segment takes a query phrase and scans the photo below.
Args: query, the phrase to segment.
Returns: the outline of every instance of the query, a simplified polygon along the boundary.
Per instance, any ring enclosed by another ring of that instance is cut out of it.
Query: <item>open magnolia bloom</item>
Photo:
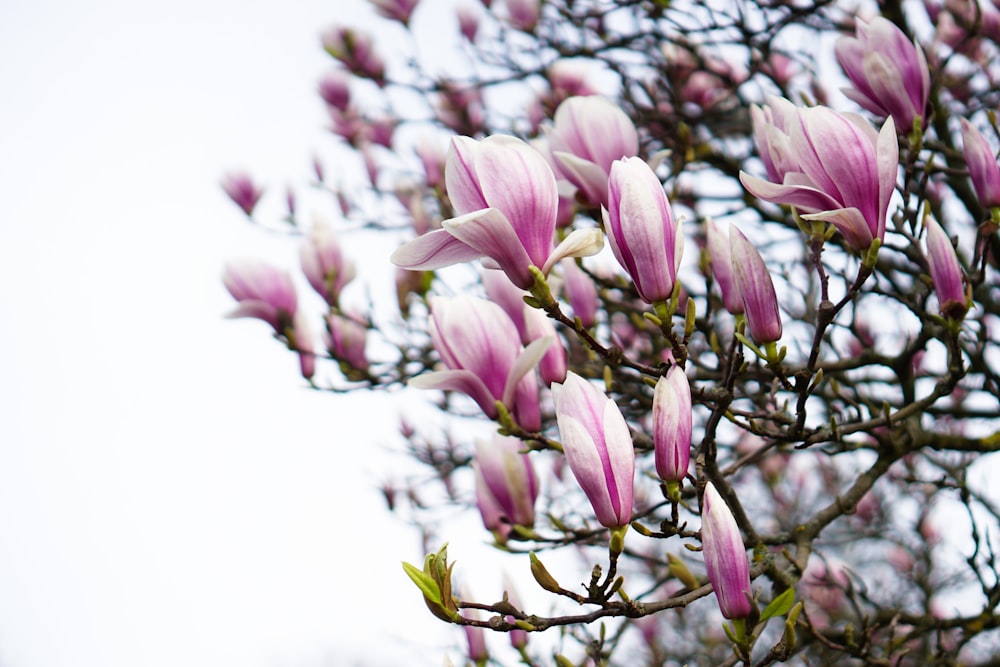
[[[495,303],[469,296],[433,297],[431,301],[430,333],[434,346],[448,370],[426,372],[409,380],[410,386],[463,392],[474,400],[491,420],[498,417],[497,400],[504,405],[519,425],[530,430],[538,430],[541,425],[537,382],[535,369],[553,339],[547,337],[536,340],[526,347],[522,347],[517,329],[505,312]]]
[[[609,176],[613,162],[624,157],[632,157],[638,153],[638,134],[632,121],[617,105],[604,97],[594,96],[574,96],[561,103],[554,116],[554,124],[548,135],[553,157],[562,173],[582,194],[584,199],[594,206],[608,205]]]
[[[740,181],[751,194],[766,201],[794,206],[801,210],[803,219],[829,222],[840,231],[848,245],[858,251],[865,251],[875,239],[884,240],[888,205],[895,188],[898,165],[898,147],[893,118],[889,117],[878,133],[864,118],[851,114],[841,114],[825,107],[789,108],[787,101],[776,98],[770,102],[771,113],[754,112],[753,116],[755,140],[772,179],[781,178],[781,182],[770,182],[740,171]]]
[[[523,289],[530,289],[534,281],[529,268],[534,265],[547,274],[553,265],[564,257],[593,255],[603,247],[603,235],[597,228],[579,229],[569,234],[557,248],[553,248],[559,197],[555,176],[543,157],[522,140],[506,135],[495,135],[479,141],[466,137],[454,137],[447,160],[445,177],[447,193],[457,216],[442,222],[442,229],[429,232],[402,246],[393,253],[391,261],[401,267],[413,270],[431,270],[479,258],[486,258],[488,267],[502,269],[513,283]]]
[[[876,17],[869,24],[859,19],[856,25],[856,37],[841,37],[835,47],[836,58],[855,87],[843,89],[843,93],[868,111],[885,116],[891,116],[901,132],[909,132],[918,118],[923,126],[930,90],[930,77],[927,61],[922,49],[914,42],[909,40],[900,28],[884,17]]]

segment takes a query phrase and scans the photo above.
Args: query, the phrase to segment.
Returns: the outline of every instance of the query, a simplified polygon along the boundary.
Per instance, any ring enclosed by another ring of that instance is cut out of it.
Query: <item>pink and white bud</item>
[[[350,81],[351,77],[347,72],[341,69],[334,69],[324,75],[318,86],[319,94],[326,104],[342,112],[346,111],[350,105],[351,99]]]
[[[888,205],[895,188],[898,165],[898,147],[893,118],[889,116],[879,133],[860,117],[835,112],[825,107],[798,108],[792,116],[785,105],[782,113],[771,118],[771,125],[762,113],[755,118],[755,137],[763,134],[768,137],[766,153],[758,139],[758,148],[765,157],[771,179],[781,175],[782,182],[769,182],[741,171],[740,180],[751,194],[766,201],[795,206],[803,212],[802,219],[829,222],[840,231],[848,245],[858,251],[865,251],[875,239],[884,239]],[[765,127],[758,129],[758,117]]]
[[[250,176],[242,172],[233,172],[225,176],[222,181],[222,188],[232,201],[248,216],[252,216],[253,212],[263,193],[262,189],[255,185]]]
[[[541,4],[540,0],[505,0],[508,21],[515,28],[524,32],[533,32],[540,18],[541,12]]]
[[[278,335],[284,337],[289,349],[299,352],[302,376],[309,379],[315,371],[315,358],[311,332],[302,314],[297,311],[297,295],[289,273],[257,260],[242,260],[227,263],[224,269],[223,282],[228,291],[238,303],[237,308],[227,316],[232,318],[247,317],[260,319],[268,323]]]
[[[505,591],[508,601],[517,608],[521,608],[521,601],[516,589],[506,573],[503,578],[504,591]],[[528,633],[523,630],[517,629],[511,631],[509,634],[512,647],[518,650],[525,648],[528,643]],[[509,622],[513,622],[514,618],[511,615],[505,618]]]
[[[566,351],[556,331],[553,321],[540,310],[527,305],[523,299],[528,293],[514,285],[498,272],[488,271],[482,275],[483,284],[490,300],[501,306],[515,325],[520,335],[522,343],[526,346],[537,340],[548,339],[550,343],[538,366],[540,377],[546,385],[564,381],[567,368],[567,356]]]
[[[376,11],[380,15],[388,19],[397,21],[401,23],[405,26],[408,26],[412,13],[420,0],[370,0]]]
[[[425,137],[418,142],[415,149],[417,155],[423,165],[426,185],[430,188],[436,188],[443,184],[447,152],[438,142]]]
[[[458,22],[460,32],[465,39],[471,43],[475,41],[476,36],[478,32],[480,20],[480,12],[471,5],[461,5],[456,8],[456,15]]]
[[[917,119],[925,127],[926,111],[930,89],[930,76],[925,55],[915,41],[910,41],[899,27],[884,17],[876,17],[869,24],[859,19],[856,23],[856,37],[842,37],[836,42],[835,51],[837,59],[854,86],[843,91],[847,96],[872,113],[892,117],[899,131],[906,133],[912,130]]]
[[[592,506],[598,521],[608,528],[622,527],[629,523],[632,511],[634,474],[634,451],[629,429],[617,405],[587,380],[570,371],[564,384],[552,384],[552,392],[560,436],[569,466]]]
[[[713,218],[707,218],[706,223],[706,244],[714,278],[720,289],[725,309],[730,313],[735,315],[744,313],[744,304],[733,270],[731,255],[731,247],[728,233],[721,230]]]
[[[739,528],[730,509],[712,483],[707,482],[702,500],[702,547],[707,573],[716,595],[722,615],[728,619],[745,618],[752,612],[748,596],[751,592],[748,558]]]
[[[523,445],[519,439],[495,434],[491,442],[477,441],[474,467],[476,474],[476,488],[477,504],[486,528],[496,533],[501,541],[505,541],[514,526],[521,526],[529,529],[533,528],[535,519],[535,504],[539,491],[539,484],[529,455],[521,453]]]
[[[597,253],[604,243],[597,229],[580,229],[573,232],[553,251],[553,244],[558,198],[555,176],[542,156],[520,139],[503,135],[493,135],[479,142],[466,137],[455,137],[446,163],[445,179],[447,192],[457,217],[444,221],[440,230],[431,231],[404,245],[393,253],[390,261],[404,268],[430,270],[483,257],[502,270],[514,284],[528,290],[535,282],[528,268],[534,266],[547,273],[555,262],[567,256],[583,256]]]
[[[597,95],[571,97],[561,103],[555,113],[553,126],[548,136],[553,156],[564,176],[577,187],[585,200],[593,206],[608,206],[608,180],[614,161],[638,154],[638,133],[632,121],[622,109],[606,98]]]
[[[980,131],[967,120],[962,118],[963,153],[967,164],[971,181],[982,205],[987,208],[992,208],[1000,206],[1000,166],[997,161],[996,154]]]
[[[570,257],[561,261],[563,272],[563,290],[568,301],[573,310],[574,317],[579,318],[582,325],[586,328],[592,328],[596,323],[599,304],[597,287],[592,278]]]
[[[654,392],[652,410],[655,468],[660,479],[666,482],[679,482],[687,475],[690,458],[692,430],[692,402],[690,386],[683,369],[674,364],[665,375],[658,379]]]
[[[302,270],[313,289],[331,306],[337,306],[342,289],[356,276],[355,266],[344,254],[334,232],[326,222],[317,219],[302,245],[300,251],[300,259]]]
[[[385,84],[385,65],[383,60],[375,51],[374,43],[370,35],[345,26],[335,26],[321,33],[321,42],[325,51],[344,65],[348,71],[362,78],[370,79],[381,86]]]
[[[641,299],[650,304],[668,301],[672,293],[683,250],[683,236],[674,218],[662,184],[647,163],[638,157],[614,161],[609,182],[609,205],[603,212],[605,230],[615,257],[632,279]]]
[[[738,228],[730,227],[731,259],[735,282],[742,299],[749,332],[754,341],[759,345],[776,342],[782,336],[782,321],[773,282],[764,260],[756,249]]]
[[[297,310],[297,297],[293,282],[288,273],[260,260],[238,260],[226,263],[224,270],[223,282],[228,291],[238,303],[238,308],[227,317],[248,317],[260,319],[271,325],[277,333],[283,334],[285,329],[291,326]]]
[[[485,635],[485,631],[481,626],[466,625],[462,626],[467,642],[468,658],[471,663],[477,667],[485,667],[489,661],[489,653],[486,644]],[[479,610],[474,609],[463,610],[463,615],[471,619],[478,620],[480,616]]]
[[[956,320],[963,320],[969,307],[967,281],[963,270],[951,241],[936,219],[929,217],[926,220],[926,234],[927,256],[932,283],[938,299],[939,311],[943,316]]]
[[[410,386],[463,392],[474,400],[491,420],[498,416],[496,401],[502,402],[518,424],[529,430],[538,430],[541,425],[537,382],[534,370],[545,351],[547,341],[538,341],[523,349],[515,325],[497,304],[467,296],[435,297],[431,299],[431,318],[429,329],[433,344],[447,370],[425,373],[410,380]]]
[[[336,314],[329,314],[327,318],[327,333],[325,339],[327,350],[334,359],[344,362],[351,368],[363,371],[367,370],[369,366],[366,350],[366,346],[368,329],[364,324],[354,319]]]

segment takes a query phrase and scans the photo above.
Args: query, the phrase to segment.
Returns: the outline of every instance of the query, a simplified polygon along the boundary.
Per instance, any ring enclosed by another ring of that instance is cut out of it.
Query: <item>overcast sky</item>
[[[218,180],[229,168],[244,167],[271,184],[308,181],[311,155],[330,146],[315,81],[331,63],[319,47],[318,32],[337,21],[350,21],[362,0],[303,0],[287,3],[246,0],[180,0],[164,3],[4,0],[0,5],[0,389],[0,665],[14,667],[436,665],[461,639],[428,614],[400,569],[399,560],[420,561],[419,544],[402,523],[387,516],[377,490],[383,452],[396,441],[396,422],[372,411],[371,400],[311,392],[297,376],[297,360],[273,341],[264,323],[223,319],[233,303],[220,284],[221,266],[230,257],[260,256],[294,269],[296,243],[253,229],[220,193]]]

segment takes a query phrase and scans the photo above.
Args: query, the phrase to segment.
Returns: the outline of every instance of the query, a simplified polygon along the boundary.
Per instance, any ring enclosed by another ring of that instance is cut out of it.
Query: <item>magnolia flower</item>
[[[377,12],[383,17],[400,22],[404,25],[408,25],[412,13],[420,0],[370,0]]]
[[[233,318],[247,317],[260,319],[268,323],[278,335],[284,337],[289,349],[299,352],[301,373],[307,380],[315,373],[315,359],[311,332],[303,314],[297,311],[297,296],[290,275],[264,262],[255,260],[243,260],[226,263],[222,282],[238,304],[237,308],[227,316]]]
[[[712,272],[715,279],[720,289],[725,309],[733,315],[742,314],[744,310],[742,295],[736,282],[731,257],[731,247],[728,232],[723,232],[713,218],[707,218],[706,223],[706,244],[710,259]]]
[[[541,379],[547,385],[565,380],[567,369],[567,353],[556,332],[553,321],[540,310],[527,305],[524,300],[525,292],[515,286],[498,273],[489,271],[483,274],[482,279],[488,298],[502,307],[515,325],[520,335],[522,343],[526,346],[539,339],[549,339],[551,343],[539,363],[538,368]]]
[[[448,370],[429,372],[410,379],[409,384],[415,387],[459,391],[470,396],[491,420],[498,417],[496,402],[500,400],[520,426],[530,430],[538,430],[541,425],[537,384],[533,370],[551,342],[547,339],[538,340],[523,349],[515,326],[501,308],[493,303],[467,296],[452,297],[433,297],[430,301],[431,310],[430,333],[434,346]]]
[[[362,78],[370,79],[380,85],[385,85],[385,64],[381,57],[376,53],[372,37],[365,33],[343,26],[335,26],[322,33],[321,38],[322,45],[325,51],[343,64],[348,71]]]
[[[508,19],[511,25],[517,29],[526,32],[532,32],[535,28],[539,20],[541,12],[541,5],[540,0],[506,0],[506,4]]]
[[[587,380],[570,371],[564,384],[552,384],[552,392],[560,436],[569,466],[592,506],[598,521],[608,528],[625,527],[631,519],[634,476],[634,451],[628,426],[614,401],[602,393]]]
[[[641,298],[649,304],[670,300],[683,250],[683,236],[674,218],[662,184],[648,164],[638,157],[614,161],[609,182],[609,207],[603,211],[605,227],[614,256],[632,279]]]
[[[632,121],[622,109],[603,96],[572,96],[560,104],[554,116],[554,124],[548,136],[554,158],[564,176],[579,189],[585,200],[594,206],[608,205],[608,181],[613,161],[638,154],[638,133]]]
[[[491,442],[477,441],[475,461],[477,505],[486,528],[497,533],[501,540],[505,540],[514,526],[533,527],[535,518],[534,506],[539,492],[538,481],[529,456],[520,452],[522,445],[520,439],[495,434]]]
[[[302,270],[313,289],[331,306],[337,305],[342,288],[356,276],[355,265],[345,256],[333,231],[325,221],[316,221],[300,248],[300,259]]]
[[[561,262],[563,273],[563,291],[573,310],[574,317],[579,318],[582,325],[586,328],[592,328],[597,320],[597,312],[599,305],[597,288],[592,278],[571,259],[567,258]]]
[[[558,195],[555,176],[542,156],[520,139],[503,135],[495,135],[478,142],[467,137],[454,137],[447,160],[445,177],[447,193],[457,216],[442,223],[443,229],[431,231],[402,246],[393,253],[391,260],[402,268],[430,270],[482,257],[489,258],[491,266],[502,269],[514,284],[528,290],[535,282],[528,267],[539,267],[545,275],[562,257],[592,255],[603,247],[603,239],[599,229],[580,229],[570,233],[556,249],[552,248],[557,213]]]
[[[926,235],[927,255],[932,283],[938,299],[940,313],[947,317],[958,320],[963,319],[969,307],[965,275],[949,237],[935,219],[928,217],[926,221]]]
[[[690,386],[683,369],[674,364],[665,375],[658,379],[654,392],[652,410],[655,467],[661,480],[668,482],[679,482],[686,477],[690,458],[692,426],[692,402]]]
[[[331,313],[327,318],[327,331],[325,337],[326,348],[334,359],[342,361],[348,364],[350,368],[364,371],[368,369],[369,363],[366,354],[367,326],[354,319]]]
[[[749,331],[754,341],[758,344],[772,343],[780,339],[782,332],[782,322],[772,279],[764,261],[760,254],[739,229],[731,227],[730,235],[731,261],[734,273],[734,282],[742,298]]]
[[[786,102],[774,98],[771,103],[771,114],[761,110],[753,114],[755,139],[773,183],[740,171],[740,180],[751,194],[767,201],[795,206],[803,212],[803,219],[829,222],[840,231],[848,245],[858,251],[866,250],[874,239],[884,239],[888,204],[895,187],[898,164],[898,148],[893,118],[889,116],[879,133],[859,116],[838,113],[824,107],[789,109]]]
[[[924,53],[915,41],[911,42],[900,28],[886,18],[876,17],[869,24],[859,19],[856,24],[856,37],[841,37],[835,45],[836,58],[855,87],[842,90],[846,95],[868,111],[893,118],[900,131],[909,132],[918,118],[923,126],[930,89],[930,77]]]
[[[723,616],[730,619],[747,617],[751,611],[750,602],[747,597],[751,592],[748,557],[738,526],[729,508],[712,483],[708,482],[705,487],[702,503],[702,545],[707,573],[716,595]]]
[[[222,181],[222,188],[229,197],[247,216],[251,216],[263,193],[262,189],[257,186],[247,173],[235,172],[226,175]]]
[[[995,153],[982,133],[967,120],[962,118],[963,153],[967,164],[971,181],[982,205],[987,208],[992,208],[1000,206],[1000,170]]]
[[[340,112],[346,112],[350,105],[351,97],[350,83],[351,77],[344,69],[334,69],[323,76],[318,86],[319,94],[326,104]]]

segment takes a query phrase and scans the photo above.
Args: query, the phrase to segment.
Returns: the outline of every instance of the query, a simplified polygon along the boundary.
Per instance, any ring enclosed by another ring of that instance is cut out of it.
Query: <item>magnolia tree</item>
[[[233,175],[224,187],[252,221],[301,235],[301,271],[326,309],[300,307],[289,269],[249,260],[228,264],[224,279],[241,316],[261,318],[300,360],[301,374],[314,388],[333,392],[401,390],[434,406],[449,419],[401,424],[413,474],[384,488],[389,507],[422,529],[426,559],[402,566],[432,615],[467,632],[468,663],[548,665],[988,665],[999,654],[998,495],[990,493],[991,453],[1000,449],[1000,240],[1000,172],[995,111],[1000,105],[1000,9],[986,1],[921,2],[610,0],[484,0],[454,8],[437,0],[371,0],[386,24],[374,36],[342,24],[321,34],[333,66],[318,87],[341,148],[334,170],[317,158],[313,187],[327,197],[327,221],[300,221],[292,193],[285,220],[268,221],[255,213],[262,191],[248,175]],[[501,555],[507,576],[471,584],[444,546],[462,527],[454,508],[482,515],[482,536]],[[364,228],[391,240],[395,252],[365,253],[362,277],[394,271],[399,304],[346,308],[341,295],[366,288],[355,273],[363,250],[352,230]]]

